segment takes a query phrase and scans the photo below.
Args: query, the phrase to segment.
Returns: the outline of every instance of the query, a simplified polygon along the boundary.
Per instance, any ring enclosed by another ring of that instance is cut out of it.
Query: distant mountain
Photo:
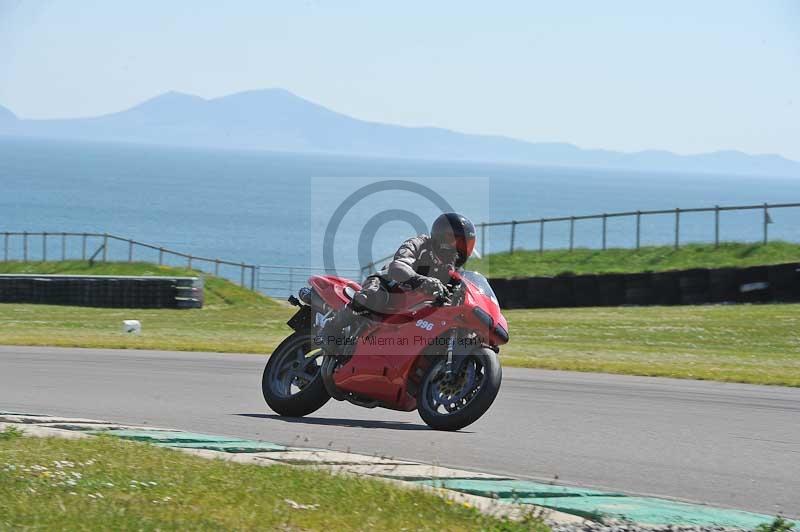
[[[17,121],[15,114],[8,109],[0,105],[0,124],[7,123],[13,123]]]
[[[19,120],[7,109],[0,107],[0,135],[115,141],[225,148],[235,148],[427,159],[491,161],[544,165],[613,168],[652,171],[703,172],[727,174],[750,174],[800,176],[800,163],[775,155],[750,155],[736,151],[721,151],[699,155],[683,156],[664,151],[648,151],[625,153],[603,150],[585,150],[566,143],[532,143],[501,136],[471,135],[434,127],[406,127],[359,120],[333,111],[281,89],[267,89],[244,92],[209,100],[192,95],[175,92],[165,93],[124,111],[97,117],[61,120]]]

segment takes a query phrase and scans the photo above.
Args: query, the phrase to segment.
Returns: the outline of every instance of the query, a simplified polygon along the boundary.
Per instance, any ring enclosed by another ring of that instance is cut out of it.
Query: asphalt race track
[[[800,517],[800,389],[665,379],[504,368],[504,382],[498,399],[485,418],[457,434],[430,431],[415,414],[376,409],[370,410],[331,401],[315,415],[301,419],[278,418],[268,410],[261,396],[260,382],[265,356],[47,348],[0,347],[0,410],[94,418],[265,440],[284,444],[350,450],[538,480],[558,479],[560,483],[681,499],[765,513]]]

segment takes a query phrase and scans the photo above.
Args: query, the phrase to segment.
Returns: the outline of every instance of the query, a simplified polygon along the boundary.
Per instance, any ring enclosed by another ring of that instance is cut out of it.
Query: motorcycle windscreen
[[[477,289],[480,294],[485,296],[492,300],[495,304],[499,304],[496,296],[487,279],[481,273],[465,270],[459,273],[461,273],[462,278],[468,281]]]

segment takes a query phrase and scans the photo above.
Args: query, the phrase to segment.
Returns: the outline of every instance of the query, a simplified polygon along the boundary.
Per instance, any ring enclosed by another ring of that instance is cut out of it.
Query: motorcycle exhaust
[[[316,311],[325,314],[327,305],[322,298],[318,295],[316,291],[309,287],[304,287],[299,290],[298,295],[299,299],[304,303],[311,306]]]

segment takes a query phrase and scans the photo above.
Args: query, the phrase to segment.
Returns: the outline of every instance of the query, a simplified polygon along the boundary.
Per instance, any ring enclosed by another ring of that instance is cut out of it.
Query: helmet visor
[[[457,238],[456,246],[458,251],[465,259],[471,256],[473,252],[475,244],[475,239],[466,236],[464,237]]]

